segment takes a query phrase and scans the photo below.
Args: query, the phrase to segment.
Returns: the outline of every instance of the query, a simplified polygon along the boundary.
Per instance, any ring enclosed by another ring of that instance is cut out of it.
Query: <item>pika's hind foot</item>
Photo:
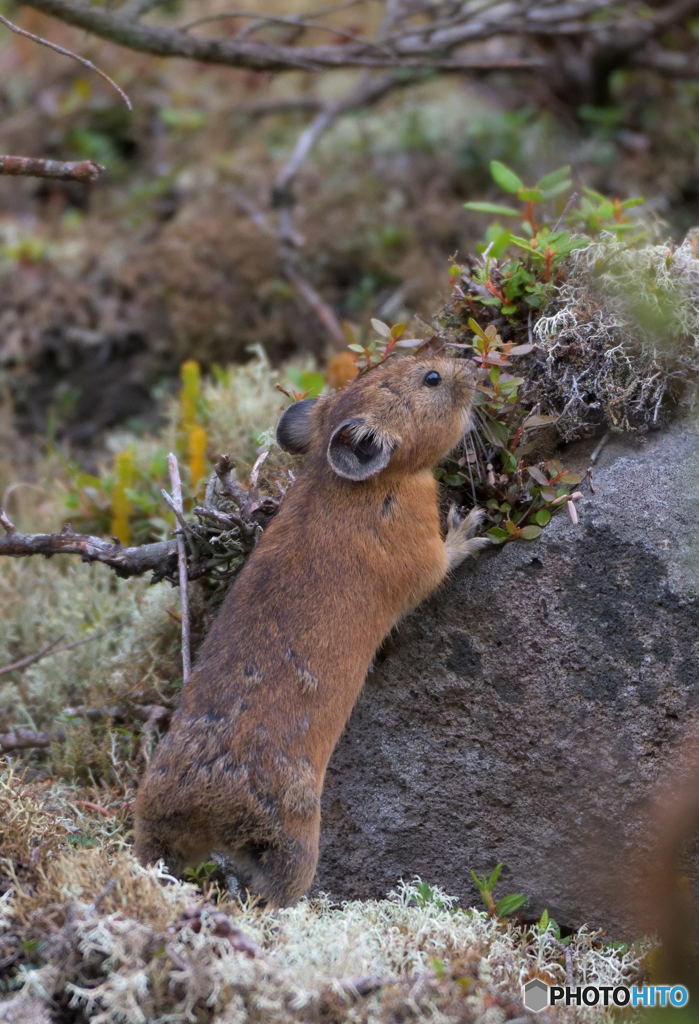
[[[473,535],[482,521],[485,513],[482,509],[474,507],[464,519],[461,518],[456,506],[452,505],[449,510],[447,517],[447,532],[445,540],[445,545],[448,558],[448,570],[455,568],[466,558],[490,544],[490,540],[485,537],[474,537]]]

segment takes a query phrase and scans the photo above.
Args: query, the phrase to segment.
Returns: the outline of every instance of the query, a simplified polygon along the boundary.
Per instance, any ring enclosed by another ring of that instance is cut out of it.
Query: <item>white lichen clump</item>
[[[543,931],[454,906],[455,901],[435,887],[403,882],[385,900],[334,904],[323,896],[284,910],[267,911],[221,897],[216,905],[195,887],[172,879],[162,868],[142,869],[119,841],[105,842],[93,849],[67,849],[61,839],[61,829],[70,833],[71,808],[66,803],[60,829],[55,826],[57,793],[43,797],[10,776],[0,787],[0,809],[13,798],[19,805],[0,828],[1,838],[12,848],[13,882],[0,904],[0,947],[22,949],[10,991],[0,1006],[0,1020],[47,1020],[56,1006],[91,1024],[222,1024],[355,1021],[371,1023],[427,1020],[440,1024],[472,1021],[493,1024],[523,1016],[521,985],[532,976],[542,977],[551,983],[566,983],[566,952],[550,928]],[[642,948],[610,948],[598,935],[583,928],[570,939],[568,965],[572,963],[576,983],[611,985],[632,983],[640,978]],[[557,1010],[556,1020],[608,1024],[613,1017],[595,1008]],[[32,847],[40,851],[31,870],[22,862]],[[28,822],[37,833],[33,839],[26,837]]]
[[[544,353],[526,386],[544,411],[557,415],[557,432],[567,441],[586,435],[602,423],[620,430],[645,430],[661,425],[679,398],[693,398],[693,384],[699,372],[699,238],[691,232],[679,248],[669,244],[631,248],[607,235],[570,255],[568,279],[559,289],[554,301],[533,328]]]

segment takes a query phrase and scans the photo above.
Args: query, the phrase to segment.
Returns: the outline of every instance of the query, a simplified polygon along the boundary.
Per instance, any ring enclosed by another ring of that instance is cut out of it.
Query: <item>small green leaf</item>
[[[497,883],[500,877],[502,871],[503,865],[502,863],[498,863],[493,870],[490,875],[487,883],[488,889],[492,890]]]
[[[527,901],[527,897],[519,893],[511,893],[500,899],[496,904],[496,912],[499,916],[504,917],[510,915],[522,907]]]
[[[522,539],[529,540],[535,540],[541,535],[542,529],[540,526],[534,525],[527,525],[521,529],[520,535]]]
[[[365,350],[361,344],[355,343],[350,343],[347,347],[352,351],[363,354]]]
[[[321,392],[325,385],[325,378],[323,372],[313,371],[303,371],[300,375],[300,384],[301,388],[306,395],[310,397],[317,397]]]
[[[500,161],[493,159],[490,163],[490,171],[494,180],[504,191],[515,194],[525,187],[524,183],[517,174]]]
[[[561,182],[557,185],[542,190],[543,199],[547,201],[552,199],[562,194],[569,192],[572,187],[572,181],[569,179]]]
[[[483,340],[486,340],[487,337],[483,329],[474,318],[468,318],[467,324],[471,331],[477,336]]]
[[[541,509],[534,514],[534,519],[537,524],[543,528],[549,523],[552,517],[551,512],[547,509]]]
[[[464,204],[464,208],[474,212],[486,213],[496,216],[514,216],[516,217],[520,215],[520,210],[510,206],[484,201],[471,201]]]
[[[521,237],[512,235],[511,239],[511,243],[524,250],[532,255],[541,259],[543,258],[542,253],[536,248],[530,244],[528,240]]]
[[[571,169],[571,165],[565,165],[544,175],[537,183],[537,187],[542,190],[551,189],[570,177]]]
[[[499,526],[495,526],[486,531],[486,535],[496,544],[501,544],[508,540],[509,540],[509,533]]]
[[[524,202],[532,202],[537,203],[542,201],[543,195],[539,189],[535,188],[522,188],[517,193],[520,200]]]

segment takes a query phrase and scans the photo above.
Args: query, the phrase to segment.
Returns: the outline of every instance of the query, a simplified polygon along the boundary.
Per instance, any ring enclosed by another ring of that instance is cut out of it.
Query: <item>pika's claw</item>
[[[490,540],[485,537],[477,537],[473,536],[483,519],[485,514],[482,509],[474,507],[464,519],[460,516],[456,506],[452,504],[447,515],[447,532],[445,540],[445,544],[448,557],[450,570],[456,567],[466,558],[490,544]]]

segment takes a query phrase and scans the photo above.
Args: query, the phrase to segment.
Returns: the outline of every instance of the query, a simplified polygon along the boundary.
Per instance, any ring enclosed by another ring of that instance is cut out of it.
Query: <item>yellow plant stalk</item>
[[[188,360],[182,364],[180,373],[182,385],[180,394],[181,414],[181,424],[183,435],[187,437],[196,424],[197,408],[201,393],[201,372],[199,364],[194,360]]]
[[[131,540],[130,518],[132,510],[131,501],[127,492],[133,486],[134,474],[135,454],[132,448],[115,454],[115,481],[112,496],[111,534],[123,544],[128,545]]]
[[[195,426],[190,429],[188,437],[188,462],[191,486],[195,491],[199,483],[204,477],[206,473],[206,451],[208,443],[208,435],[206,429],[200,426]]]

